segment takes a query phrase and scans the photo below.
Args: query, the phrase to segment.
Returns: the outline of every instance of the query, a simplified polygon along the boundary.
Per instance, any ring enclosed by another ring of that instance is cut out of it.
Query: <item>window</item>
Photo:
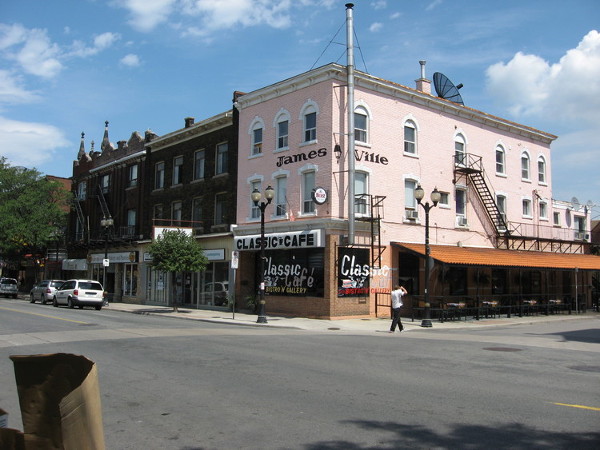
[[[163,189],[164,187],[164,162],[160,162],[155,165],[155,183],[154,188],[157,189]]]
[[[197,150],[194,155],[194,180],[204,179],[205,175],[205,150]]]
[[[367,209],[368,179],[368,174],[364,172],[355,172],[355,199],[354,203],[355,207],[355,214],[367,215],[368,213]]]
[[[304,115],[304,142],[310,142],[316,140],[316,112],[311,112]]]
[[[548,212],[547,203],[543,201],[540,201],[538,205],[539,205],[539,218],[542,219],[548,219]]]
[[[254,155],[258,155],[262,153],[263,133],[263,128],[258,125],[253,129],[252,136],[252,150],[251,154]]]
[[[405,180],[405,209],[413,210],[417,210],[417,204],[414,193],[417,186],[417,182],[413,180]]]
[[[523,180],[529,180],[530,162],[529,155],[525,153],[524,152],[521,156],[521,176]]]
[[[80,200],[86,200],[87,194],[86,195],[87,187],[87,182],[80,182],[77,187],[77,199]]]
[[[275,209],[276,207],[275,216],[282,216],[286,215],[287,209],[287,177],[276,177],[275,202]]]
[[[315,204],[312,198],[312,192],[315,187],[315,171],[309,171],[302,174],[302,185],[303,193],[302,214],[313,213],[315,210]]]
[[[405,122],[404,127],[404,153],[410,154],[415,156],[417,152],[416,131],[416,126],[414,122],[409,120]]]
[[[456,219],[456,226],[461,227],[467,227],[468,225],[466,214],[467,210],[467,192],[465,188],[457,188],[455,191],[455,197]]]
[[[506,196],[502,195],[496,195],[496,204],[502,218],[502,222],[500,220],[498,225],[502,225],[502,224],[506,225],[507,220],[506,211],[507,205]]]
[[[289,147],[288,146],[289,120],[282,120],[277,123],[277,150],[281,150]]]
[[[136,220],[137,214],[135,209],[131,209],[127,210],[127,228],[123,234],[127,235],[128,236],[132,236],[135,234],[136,224]]]
[[[153,208],[153,219],[162,219],[164,218],[163,213],[163,205],[161,204],[155,204]]]
[[[546,165],[544,157],[540,157],[537,162],[538,168],[538,182],[541,184],[546,184]]]
[[[173,222],[173,225],[177,226],[181,226],[182,214],[182,203],[181,201],[177,201],[172,203],[172,209],[171,218]]]
[[[560,216],[560,212],[553,212],[553,225],[556,226],[560,226],[561,224]]]
[[[466,164],[465,141],[463,136],[459,134],[455,138],[455,164],[463,166]]]
[[[523,199],[522,202],[522,216],[524,217],[531,218],[532,216],[531,204],[531,200],[529,199]]]
[[[226,203],[227,195],[226,193],[220,193],[215,195],[215,219],[214,224],[218,225],[227,224],[227,214],[226,216],[227,207]]]
[[[191,225],[195,228],[202,228],[203,224],[202,223],[202,198],[198,197],[193,199],[192,206],[192,218],[193,224]]]
[[[183,156],[179,156],[175,158],[174,157],[173,166],[173,172],[172,185],[178,185],[182,184],[183,161]]]
[[[447,192],[440,192],[440,197],[439,206],[442,207],[448,207],[450,206],[449,201],[449,193]]]
[[[260,219],[261,215],[261,213],[259,205],[255,205],[251,198],[250,199],[250,204],[251,218],[254,219]],[[250,187],[250,192],[254,192],[254,190],[256,190],[262,193],[262,185],[261,181],[252,181]]]
[[[355,111],[354,115],[355,137],[355,141],[364,143],[368,143],[368,118],[367,113],[364,108],[361,107]]]
[[[499,146],[496,149],[496,173],[499,174],[505,174],[505,153],[503,148]]]
[[[110,184],[110,175],[108,174],[101,176],[100,183],[102,193],[104,193],[104,194],[109,192]]]
[[[220,174],[227,173],[228,169],[228,143],[222,143],[217,145],[216,154],[216,167],[215,172],[217,175]]]
[[[128,181],[127,183],[128,187],[132,187],[137,186],[138,182],[138,166],[139,165],[135,164],[128,167]]]

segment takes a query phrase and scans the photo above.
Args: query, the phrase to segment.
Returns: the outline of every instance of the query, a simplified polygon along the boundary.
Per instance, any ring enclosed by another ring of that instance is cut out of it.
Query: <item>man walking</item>
[[[394,334],[397,324],[401,333],[403,330],[403,326],[401,322],[400,313],[401,308],[403,305],[402,297],[407,294],[407,290],[402,286],[396,285],[394,289],[391,293],[392,305],[392,322],[391,327],[389,332]]]

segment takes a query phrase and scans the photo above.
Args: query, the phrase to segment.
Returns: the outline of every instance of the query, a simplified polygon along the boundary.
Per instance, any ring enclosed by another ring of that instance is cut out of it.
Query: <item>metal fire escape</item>
[[[377,196],[366,194],[359,194],[355,196],[355,205],[364,205],[368,199],[369,214],[361,217],[357,217],[357,220],[370,223],[370,228],[371,264],[373,268],[377,268],[381,267],[381,260],[385,247],[381,245],[381,235],[380,230],[383,217],[383,202],[386,197],[384,196]]]
[[[488,185],[486,181],[482,161],[482,157],[470,154],[461,154],[454,155],[454,182],[456,182],[457,174],[466,176],[477,193],[486,213],[498,236],[507,235],[508,229],[505,214],[500,211],[497,205],[495,197]]]
[[[89,233],[86,226],[85,215],[84,217],[83,211],[81,207],[80,201],[77,197],[72,200],[72,203],[77,215],[77,220],[80,225],[81,235],[80,240],[84,241],[89,238]]]

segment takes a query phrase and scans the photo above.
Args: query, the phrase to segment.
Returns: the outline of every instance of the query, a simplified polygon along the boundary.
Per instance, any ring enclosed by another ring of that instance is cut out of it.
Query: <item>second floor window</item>
[[[202,223],[202,198],[194,198],[193,202],[192,211],[192,218],[193,224],[191,225],[195,228],[202,228],[203,224]]]
[[[183,172],[183,156],[179,156],[173,159],[173,174],[172,185],[178,185],[182,184]]]
[[[222,143],[217,145],[216,152],[216,156],[215,173],[216,175],[220,174],[227,173],[228,169],[228,143]]]
[[[287,177],[277,177],[276,181],[275,204],[276,210],[275,214],[278,216],[284,216],[287,212]]]
[[[102,176],[100,182],[102,193],[106,193],[105,194],[109,192],[110,184],[110,175],[107,174]]]
[[[205,176],[205,150],[197,150],[194,155],[194,180],[203,179]]]
[[[226,203],[227,195],[226,193],[220,193],[215,195],[215,215],[214,224],[216,225],[227,224],[227,218],[226,213],[227,207]]]
[[[288,134],[289,124],[288,120],[283,120],[277,123],[277,150],[283,149],[288,147]]]
[[[302,173],[303,185],[303,195],[302,213],[306,214],[309,213],[313,213],[315,210],[315,204],[312,198],[312,192],[315,187],[315,173],[316,172],[312,171]]]
[[[154,188],[157,189],[163,189],[164,187],[164,162],[160,162],[155,165],[155,179]]]
[[[261,216],[260,206],[254,204],[250,197],[251,218],[254,219],[259,219]],[[256,190],[260,192],[262,192],[261,183],[260,181],[252,181],[251,184],[250,188],[250,192],[254,192],[254,190]]]
[[[456,189],[455,194],[455,199],[456,215],[459,216],[465,216],[466,214],[466,190],[462,189]]]
[[[460,135],[455,138],[455,164],[458,165],[463,166],[466,164],[465,143],[464,138]]]
[[[522,202],[522,216],[530,218],[532,215],[531,204],[531,200],[529,199],[523,199]]]
[[[128,167],[128,187],[132,187],[137,186],[138,182],[138,166],[139,165],[135,164]]]
[[[354,203],[355,207],[355,214],[366,215],[368,214],[367,205],[368,207],[368,201],[367,197],[368,191],[368,177],[367,173],[363,172],[355,172],[355,199]]]

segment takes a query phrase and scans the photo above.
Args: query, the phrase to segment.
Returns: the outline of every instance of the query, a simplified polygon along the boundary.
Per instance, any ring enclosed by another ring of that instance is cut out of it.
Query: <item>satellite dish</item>
[[[572,197],[571,201],[574,210],[578,210],[580,207],[581,206],[579,201],[576,197]]]
[[[435,89],[437,93],[438,97],[460,104],[464,106],[464,103],[460,94],[458,90],[463,87],[462,83],[455,86],[445,75],[439,72],[435,72],[433,75],[433,80]]]

